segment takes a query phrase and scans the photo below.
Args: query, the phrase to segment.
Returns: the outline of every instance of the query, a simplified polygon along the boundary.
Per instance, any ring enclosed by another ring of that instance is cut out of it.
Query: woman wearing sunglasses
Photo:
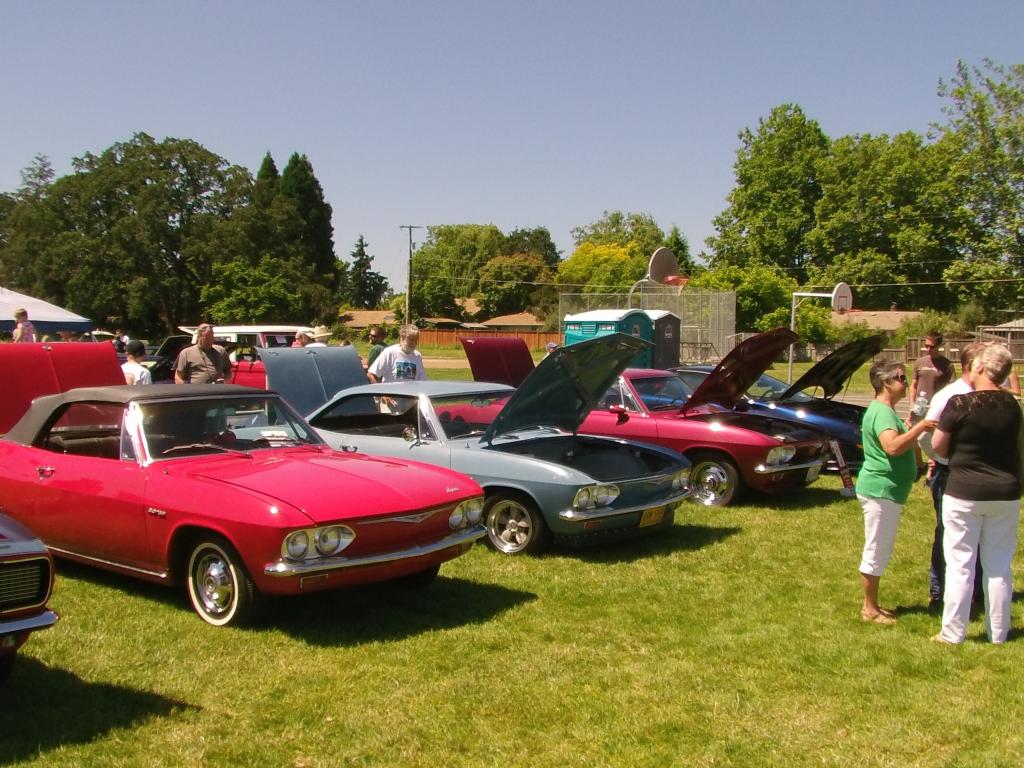
[[[907,378],[904,364],[882,360],[871,367],[869,376],[876,398],[869,404],[862,421],[862,440],[864,448],[864,461],[857,478],[856,491],[864,513],[865,540],[860,567],[864,596],[861,617],[865,621],[881,624],[892,624],[896,619],[891,612],[880,607],[878,601],[879,582],[892,553],[902,507],[908,497],[917,474],[918,459],[917,437],[924,432],[934,430],[936,421],[923,418],[908,430],[894,409],[907,392]]]

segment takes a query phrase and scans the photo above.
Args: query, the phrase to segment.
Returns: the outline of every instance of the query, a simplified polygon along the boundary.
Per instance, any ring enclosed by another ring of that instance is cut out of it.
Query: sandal
[[[896,623],[895,617],[891,615],[886,615],[886,612],[880,611],[876,613],[869,613],[865,611],[862,611],[861,616],[862,620],[868,622],[883,625],[891,625]]]

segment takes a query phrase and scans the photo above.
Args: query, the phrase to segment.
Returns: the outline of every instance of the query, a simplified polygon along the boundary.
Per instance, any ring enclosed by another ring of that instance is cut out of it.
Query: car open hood
[[[756,335],[740,343],[722,360],[697,388],[681,410],[685,413],[707,403],[714,403],[731,409],[741,401],[743,395],[768,368],[784,349],[797,340],[797,334],[784,327]]]
[[[354,386],[367,384],[367,378],[357,351],[352,347],[257,348],[260,359],[264,364],[269,388],[281,394],[300,414],[307,415],[330,400],[341,390]]]
[[[824,398],[831,398],[837,394],[857,369],[866,361],[879,353],[882,347],[883,336],[879,335],[851,342],[839,348],[814,365],[779,397],[779,401],[784,401],[801,391],[815,387],[821,387]]]
[[[482,441],[489,442],[500,434],[535,427],[553,427],[575,432],[588,413],[637,354],[650,346],[649,342],[624,334],[610,334],[557,349],[541,361],[519,386],[483,436]]]
[[[534,369],[535,365],[529,350],[524,340],[518,337],[459,337],[469,362],[475,381],[504,384],[515,387],[519,386]]]

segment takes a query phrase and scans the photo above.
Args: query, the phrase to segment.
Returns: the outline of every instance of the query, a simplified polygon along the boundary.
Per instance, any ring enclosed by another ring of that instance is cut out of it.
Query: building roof
[[[507,327],[542,326],[543,322],[530,312],[523,312],[522,313],[500,316],[483,321],[482,325],[489,327]]]
[[[375,325],[392,325],[398,322],[393,310],[349,310],[344,313],[349,319],[346,323],[347,326],[353,328],[365,328]]]
[[[853,309],[842,312],[832,311],[831,316],[832,325],[837,326],[848,324],[863,323],[873,330],[888,331],[896,331],[904,320],[920,317],[923,313],[919,311],[904,311],[894,310],[878,311]]]

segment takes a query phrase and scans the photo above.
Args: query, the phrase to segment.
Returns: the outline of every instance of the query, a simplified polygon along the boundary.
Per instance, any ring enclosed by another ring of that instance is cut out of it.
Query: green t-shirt
[[[864,461],[857,478],[856,493],[864,497],[889,499],[901,504],[905,503],[916,478],[916,466],[915,451],[911,449],[900,455],[892,457],[886,454],[879,441],[879,435],[890,428],[901,434],[906,432],[905,425],[892,408],[877,400],[873,400],[867,408],[862,421],[862,439],[864,450]]]

